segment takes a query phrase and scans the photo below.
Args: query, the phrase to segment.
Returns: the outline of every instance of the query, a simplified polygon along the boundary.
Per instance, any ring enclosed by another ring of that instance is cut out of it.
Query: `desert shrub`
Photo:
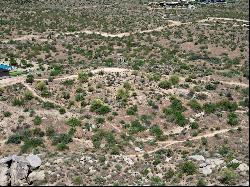
[[[48,127],[46,130],[46,136],[48,136],[51,140],[56,134],[56,133],[53,127]]]
[[[78,93],[75,97],[75,99],[77,102],[82,101],[85,99],[84,95],[82,93]]]
[[[56,108],[55,107],[55,105],[53,103],[49,102],[43,102],[43,103],[42,107],[49,110],[50,109]]]
[[[4,117],[9,117],[13,114],[12,113],[8,111],[4,111],[6,112],[3,112]]]
[[[180,81],[179,76],[175,75],[173,75],[169,78],[169,82],[173,85],[177,85],[179,82]]]
[[[43,81],[39,81],[36,85],[36,89],[40,91],[48,90],[47,89],[47,87],[45,82]]]
[[[161,82],[157,85],[161,88],[164,89],[170,89],[172,85],[171,82],[170,82],[167,80],[164,80],[160,81]]]
[[[153,178],[152,176],[150,180],[151,182],[151,186],[165,186],[164,182],[162,180],[159,176],[153,176]]]
[[[228,124],[232,126],[234,126],[238,124],[239,122],[239,120],[237,114],[233,113],[235,112],[230,112],[227,117],[228,119]]]
[[[209,83],[205,85],[205,88],[208,90],[216,90],[217,86],[217,84],[216,84]]]
[[[146,128],[141,124],[139,120],[134,120],[136,121],[132,121],[129,128],[129,132],[132,134],[133,134],[144,131]]]
[[[158,109],[159,108],[157,104],[156,106],[156,103],[152,100],[151,99],[147,101],[149,106],[150,106],[154,109]]]
[[[123,102],[127,102],[127,101],[129,97],[129,91],[127,89],[123,88],[119,89],[118,89],[116,96],[116,99]]]
[[[199,126],[197,122],[194,122],[190,123],[190,128],[193,129],[198,129],[199,127]]]
[[[194,100],[189,101],[188,105],[190,106],[193,111],[201,111],[202,110],[202,106],[197,100],[193,99]]]
[[[111,110],[109,106],[105,104],[102,100],[98,99],[94,99],[96,100],[92,101],[90,108],[91,113],[92,112],[96,112],[98,114],[102,115],[110,112]]]
[[[28,101],[29,100],[33,99],[33,97],[34,97],[32,92],[28,91],[27,90],[24,94],[24,99]]]
[[[209,114],[214,113],[217,109],[217,108],[216,104],[212,103],[205,103],[203,106],[204,111]]]
[[[149,80],[152,81],[159,81],[161,78],[161,74],[159,73],[154,73],[149,75]]]
[[[89,75],[85,72],[81,72],[79,73],[78,74],[78,80],[82,83],[88,82]]]
[[[34,125],[40,125],[42,122],[42,118],[39,116],[35,116],[35,118],[33,120]]]
[[[22,98],[14,98],[13,103],[12,101],[13,106],[23,106],[25,104],[25,100]]]
[[[194,162],[190,161],[187,161],[183,163],[180,165],[180,170],[184,173],[188,175],[192,175],[196,173],[197,171],[197,167]]]
[[[235,172],[231,169],[227,168],[223,169],[220,173],[220,182],[224,184],[234,184],[237,176]]]
[[[74,117],[70,117],[72,118],[68,119],[66,123],[70,126],[73,127],[80,126],[81,125],[81,121],[78,119]]]
[[[132,86],[131,85],[127,80],[125,83],[124,81],[123,87],[127,90],[131,90]]]
[[[230,168],[234,170],[237,169],[240,164],[241,163],[230,162],[227,164],[227,168]]]
[[[186,109],[182,104],[182,102],[176,98],[172,97],[170,99],[171,103],[170,108],[167,108],[163,109],[163,111],[167,118],[171,121],[176,123],[180,126],[185,126],[188,122],[188,121],[184,115],[182,114]]]
[[[7,144],[20,144],[22,140],[22,136],[21,135],[17,133],[18,134],[14,134],[9,137],[6,143]]]
[[[30,137],[32,138],[25,139],[24,143],[21,147],[21,152],[24,153],[25,153],[31,150],[32,149],[42,146],[43,146],[43,142],[42,138],[38,137]]]
[[[60,108],[59,111],[60,114],[65,114],[66,112],[67,111],[63,108]]]
[[[64,143],[59,143],[56,145],[58,150],[61,151],[67,150],[70,148]]]
[[[105,122],[105,118],[101,117],[97,117],[99,118],[96,118],[96,123],[99,124],[103,124]]]
[[[135,115],[136,114],[138,110],[136,105],[133,106],[128,108],[127,111],[127,115]]]
[[[34,81],[34,76],[30,74],[28,76],[27,74],[26,81],[28,83],[33,83]]]
[[[238,104],[235,102],[230,102],[229,100],[225,99],[226,100],[222,100],[217,103],[217,105],[220,110],[231,111],[231,112],[237,110],[238,108]]]
[[[208,139],[204,137],[202,137],[201,140],[202,145],[207,145],[208,143]]]
[[[164,135],[162,130],[159,125],[155,125],[150,128],[150,132],[155,136],[156,136],[157,139],[161,139],[163,136]]]

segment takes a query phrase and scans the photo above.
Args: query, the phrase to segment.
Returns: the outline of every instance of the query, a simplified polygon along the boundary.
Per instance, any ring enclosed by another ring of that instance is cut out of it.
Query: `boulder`
[[[22,185],[24,184],[28,175],[29,169],[29,168],[26,162],[16,162],[16,161],[12,163],[10,169],[11,184],[12,186],[15,185],[15,186]]]
[[[26,158],[29,163],[29,164],[33,170],[34,169],[35,169],[41,166],[42,162],[40,158],[36,155],[30,154],[32,155],[27,156]]]
[[[201,173],[207,176],[208,174],[209,176],[212,172],[212,170],[210,166],[205,166],[207,167],[200,168],[200,173]]]
[[[0,162],[0,186],[8,186],[8,185],[10,181],[9,172],[8,165],[6,164],[1,164]]]
[[[28,177],[28,181],[30,182],[34,182],[43,181],[45,178],[45,172],[43,171],[33,171]]]
[[[12,161],[12,157],[10,156],[8,157],[7,157],[0,159],[0,164],[5,164],[11,161]]]
[[[247,164],[243,163],[239,165],[237,169],[242,172],[246,172],[249,171],[249,166]]]
[[[201,155],[191,155],[193,156],[188,156],[189,159],[197,161],[205,161],[205,158]]]
[[[221,159],[217,158],[208,158],[210,159],[206,159],[206,162],[208,166],[209,164],[211,168],[214,168],[219,166],[223,164],[225,162]]]

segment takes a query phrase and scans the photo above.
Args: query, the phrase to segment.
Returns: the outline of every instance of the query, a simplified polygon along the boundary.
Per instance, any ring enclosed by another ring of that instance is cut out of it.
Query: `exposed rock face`
[[[239,165],[237,169],[242,172],[250,171],[249,170],[249,166],[247,164],[243,163]]]
[[[14,155],[14,156],[7,157],[0,159],[0,186],[10,186],[8,185],[15,186],[19,186],[28,185],[28,182],[43,180],[45,177],[44,171],[33,171],[33,169],[37,168],[41,165],[41,161],[39,157],[35,155],[28,155],[27,159],[23,156],[18,156]]]
[[[10,181],[9,172],[8,165],[6,164],[1,164],[0,162],[0,186],[6,186],[8,185]]]
[[[28,180],[30,182],[43,181],[45,179],[45,175],[44,171],[35,171],[33,172],[29,175]]]
[[[25,183],[26,179],[27,176],[29,171],[29,167],[28,167],[27,163],[23,162],[16,162],[14,161],[11,165],[10,169],[11,185],[17,186],[22,184]]]
[[[40,158],[36,155],[30,154],[32,155],[27,156],[26,158],[30,165],[32,169],[35,169],[41,166],[42,162]]]
[[[192,160],[199,161],[205,161],[205,158],[201,155],[194,155],[187,157]]]

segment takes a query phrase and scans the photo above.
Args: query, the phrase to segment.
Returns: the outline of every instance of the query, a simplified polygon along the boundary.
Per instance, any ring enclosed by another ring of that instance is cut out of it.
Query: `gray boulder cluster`
[[[204,156],[200,155],[192,155],[187,158],[190,160],[191,160],[195,161],[200,162],[199,168],[200,172],[201,173],[207,176],[208,175],[212,174],[213,170],[213,169],[223,167],[227,167],[225,166],[226,162],[221,158],[205,158]],[[242,162],[235,159],[234,159],[230,162],[233,163],[239,163],[239,165],[236,170],[236,171],[241,172],[248,172],[249,170],[249,166],[247,164],[243,163]],[[216,156],[220,157],[220,155],[218,155]]]
[[[15,155],[7,157],[0,159],[0,186],[18,186],[32,184],[33,182],[40,181],[44,180],[45,176],[45,175],[44,171],[39,171],[38,169],[41,165],[42,163],[41,159],[36,155],[31,154],[27,156],[17,156]]]

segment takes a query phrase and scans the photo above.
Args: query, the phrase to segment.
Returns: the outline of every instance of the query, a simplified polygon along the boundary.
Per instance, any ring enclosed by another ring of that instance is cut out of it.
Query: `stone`
[[[195,118],[199,118],[204,116],[205,114],[206,113],[203,112],[195,114]]]
[[[211,168],[214,168],[219,166],[225,162],[221,159],[217,158],[210,158],[206,159],[207,166],[208,165],[210,165]]]
[[[12,156],[12,160],[13,162],[22,163],[28,165],[29,165],[29,164],[28,160],[24,157],[22,156],[18,156],[14,155]]]
[[[12,187],[14,184],[15,186],[22,185],[26,182],[26,177],[28,176],[29,168],[26,162],[14,162],[11,164],[10,171],[11,183]]]
[[[190,123],[196,122],[195,121],[195,119],[193,118],[189,118]]]
[[[206,167],[208,165],[206,163],[202,163],[198,166],[201,168]]]
[[[172,158],[173,157],[166,157],[165,160],[165,162],[169,162]]]
[[[143,150],[141,148],[137,147],[133,148],[135,149],[135,151],[139,152],[143,152]]]
[[[212,172],[212,170],[210,166],[205,166],[207,167],[200,168],[200,173],[201,173],[207,176],[208,174],[209,176]]]
[[[32,169],[35,169],[41,166],[42,162],[40,158],[36,155],[30,154],[32,155],[27,156],[26,158],[30,165]]]
[[[44,171],[33,171],[28,177],[28,181],[31,182],[43,181],[45,179],[45,175]]]
[[[10,181],[9,172],[8,165],[6,164],[1,164],[0,162],[0,186],[8,186],[8,185]]]
[[[0,164],[5,164],[11,161],[12,159],[11,155],[10,157],[7,157],[0,159]]]
[[[193,156],[188,156],[189,159],[197,161],[205,161],[205,158],[201,155],[191,155]]]
[[[123,158],[125,162],[129,165],[134,165],[134,163],[132,159],[128,157],[124,156],[124,158]]]
[[[247,164],[243,163],[239,165],[237,169],[242,172],[250,171],[249,170],[249,166]]]

